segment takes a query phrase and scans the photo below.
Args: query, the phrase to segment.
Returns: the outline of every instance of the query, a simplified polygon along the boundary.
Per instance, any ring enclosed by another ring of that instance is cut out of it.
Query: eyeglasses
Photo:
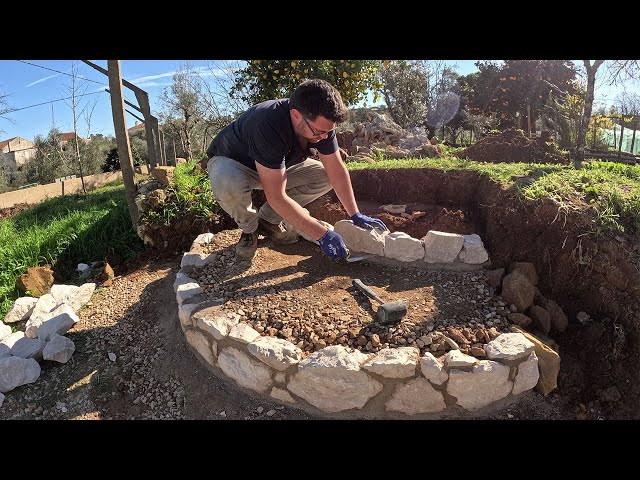
[[[301,114],[302,119],[313,134],[315,136],[319,136],[328,134],[332,130],[326,131],[317,131],[311,126],[306,118]]]

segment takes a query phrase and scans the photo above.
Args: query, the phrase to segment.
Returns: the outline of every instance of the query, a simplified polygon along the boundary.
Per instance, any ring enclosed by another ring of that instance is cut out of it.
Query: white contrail
[[[42,78],[31,83],[25,86],[25,88],[27,88],[43,82],[54,77],[61,75],[62,74],[58,73],[53,75],[52,75]]]

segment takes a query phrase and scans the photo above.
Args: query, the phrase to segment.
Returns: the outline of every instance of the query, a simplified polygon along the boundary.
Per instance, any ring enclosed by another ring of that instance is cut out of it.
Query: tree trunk
[[[596,60],[592,66],[590,60],[583,60],[587,75],[587,86],[585,98],[585,103],[581,120],[579,124],[575,153],[574,165],[576,168],[580,168],[584,159],[584,155],[586,135],[586,131],[591,118],[591,114],[593,106],[595,83],[596,73],[601,64],[605,61],[601,60]]]
[[[76,101],[76,87],[75,82],[76,78],[75,75],[72,78],[72,97],[71,102],[73,118],[73,125],[75,149],[76,158],[78,163],[79,170],[83,191],[86,196],[86,191],[81,161],[77,131],[77,124]]]
[[[76,121],[74,117],[74,134],[76,135],[75,142],[76,157],[78,162],[80,177],[81,177],[81,181],[84,194],[86,194],[85,182],[84,181],[82,165],[79,149],[79,144],[77,135],[76,130]]]
[[[159,134],[158,138],[159,138],[161,157],[160,155],[160,164],[164,166],[166,166],[166,146],[164,138],[164,132],[161,130],[159,130]]]
[[[428,138],[429,140],[432,138],[436,135],[436,131],[435,127],[429,126],[427,126],[428,132]]]
[[[630,150],[632,154],[634,154],[634,150],[635,138],[637,126],[637,120],[634,124],[632,136],[631,146]]]
[[[624,126],[621,122],[621,130],[619,143],[618,150],[618,157],[622,156],[621,155],[622,146],[623,140]]]
[[[177,154],[176,150],[175,139],[173,140],[173,144],[174,162],[174,166],[178,165],[177,164]]]

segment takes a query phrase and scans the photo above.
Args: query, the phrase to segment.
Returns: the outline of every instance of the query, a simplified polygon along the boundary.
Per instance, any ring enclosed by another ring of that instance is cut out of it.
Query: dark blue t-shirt
[[[220,131],[213,140],[207,150],[208,159],[214,156],[224,156],[236,160],[252,169],[257,170],[254,161],[268,168],[278,169],[286,168],[301,162],[310,156],[309,148],[315,148],[322,154],[333,154],[339,149],[334,129],[330,132],[327,138],[314,143],[306,142],[304,148],[300,143],[294,131],[289,112],[289,99],[278,99],[263,102],[250,107],[235,120]]]

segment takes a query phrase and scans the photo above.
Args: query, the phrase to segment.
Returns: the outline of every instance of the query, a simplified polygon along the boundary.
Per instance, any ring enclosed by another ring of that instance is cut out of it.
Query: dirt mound
[[[153,250],[155,254],[177,254],[189,250],[193,240],[198,234],[207,232],[216,233],[222,230],[235,228],[237,224],[223,211],[218,214],[213,214],[208,220],[189,213],[173,220],[168,225],[156,224],[144,224],[145,244]]]
[[[0,209],[0,221],[11,217],[15,215],[32,207],[33,206],[26,203],[19,203],[7,208]]]
[[[565,164],[570,162],[569,157],[561,153],[556,144],[551,141],[548,135],[531,138],[527,137],[521,129],[510,129],[498,134],[491,134],[463,150],[454,154],[460,158],[466,158],[476,161],[495,163],[558,163]]]

